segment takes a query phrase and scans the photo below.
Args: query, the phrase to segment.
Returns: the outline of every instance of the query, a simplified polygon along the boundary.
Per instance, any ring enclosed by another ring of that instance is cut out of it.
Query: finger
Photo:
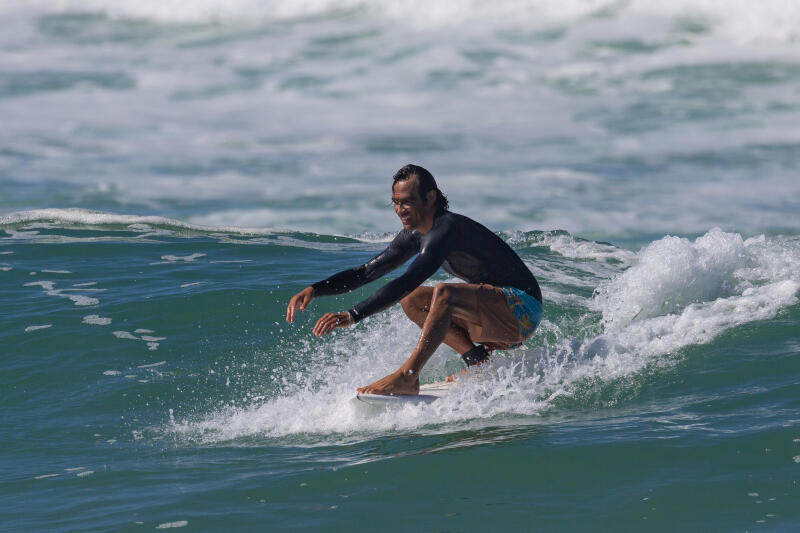
[[[323,333],[324,334],[328,334],[332,332],[338,325],[339,322],[337,317],[335,316],[331,316],[325,325],[325,329]]]
[[[327,313],[321,317],[317,322],[315,326],[313,331],[315,335],[320,336],[323,334],[325,325],[329,319],[330,313]]]
[[[340,320],[337,316],[332,314],[328,319],[324,325],[324,328],[322,332],[323,335],[331,333],[336,327],[340,327]]]

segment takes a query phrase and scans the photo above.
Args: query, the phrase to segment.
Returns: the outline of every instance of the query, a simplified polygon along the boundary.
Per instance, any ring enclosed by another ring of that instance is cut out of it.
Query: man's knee
[[[402,308],[407,315],[420,311],[427,311],[429,307],[431,298],[429,287],[418,287],[400,301]]]
[[[401,299],[400,303],[402,308],[406,315],[410,315],[415,309],[414,302],[413,293]]]
[[[449,306],[452,304],[453,290],[452,285],[445,283],[439,283],[434,287],[433,296],[433,303],[436,305],[442,305]]]

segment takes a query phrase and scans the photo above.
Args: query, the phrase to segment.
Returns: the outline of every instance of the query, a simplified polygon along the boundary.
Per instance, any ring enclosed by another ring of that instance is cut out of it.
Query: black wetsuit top
[[[361,266],[343,271],[312,285],[317,296],[339,294],[354,290],[380,277],[402,265],[414,255],[419,254],[403,275],[391,281],[365,300],[356,305],[350,312],[356,322],[391,306],[409,294],[437,271],[440,266],[447,272],[470,283],[484,283],[499,287],[510,286],[521,289],[541,302],[543,297],[536,279],[517,254],[501,239],[486,227],[462,215],[447,211],[436,218],[430,231],[425,234],[410,230],[402,230],[383,252]]]

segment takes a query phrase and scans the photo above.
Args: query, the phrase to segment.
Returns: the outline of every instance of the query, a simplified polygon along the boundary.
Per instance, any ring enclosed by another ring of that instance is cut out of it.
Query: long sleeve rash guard
[[[505,242],[483,225],[467,217],[447,211],[436,218],[430,231],[424,234],[417,231],[404,230],[399,233],[384,251],[361,266],[340,272],[312,285],[317,296],[339,294],[351,291],[379,278],[402,265],[413,256],[417,255],[404,274],[388,283],[372,295],[349,310],[356,322],[385,309],[396,303],[409,294],[442,267],[446,272],[470,283],[483,283],[499,287],[510,286],[523,290],[541,302],[543,297],[536,279],[520,258]]]

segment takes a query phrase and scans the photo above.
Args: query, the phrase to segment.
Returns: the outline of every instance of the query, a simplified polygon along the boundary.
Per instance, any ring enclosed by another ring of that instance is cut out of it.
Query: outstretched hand
[[[314,298],[314,291],[313,287],[309,286],[298,293],[291,299],[286,312],[286,321],[290,323],[294,322],[295,314],[296,310],[305,310]]]
[[[320,318],[314,327],[313,332],[315,335],[320,336],[330,333],[334,328],[349,327],[355,323],[349,312],[345,312],[341,313],[327,313]]]

